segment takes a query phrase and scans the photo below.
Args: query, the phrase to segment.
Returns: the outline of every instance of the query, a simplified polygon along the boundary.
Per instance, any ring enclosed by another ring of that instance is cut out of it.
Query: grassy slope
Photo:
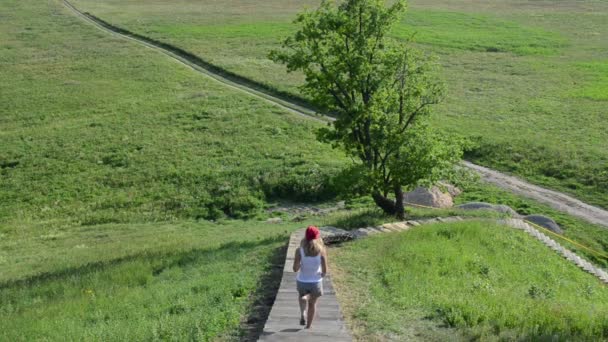
[[[261,288],[259,283],[264,272],[269,272],[273,261],[282,259],[283,255],[276,253],[286,237],[281,238],[228,244],[219,248],[197,249],[182,252],[174,250],[167,254],[137,255],[123,261],[80,269],[76,272],[54,276],[49,280],[27,282],[27,287],[13,286],[0,289],[0,299],[3,304],[0,313],[0,339],[8,341],[55,340],[101,340],[105,341],[144,340],[212,340],[222,336],[228,339],[238,340],[240,323],[256,295],[255,291]],[[229,272],[237,268],[241,272]]]
[[[485,3],[435,1],[411,2],[411,9],[404,23],[393,32],[396,37],[406,37],[416,30],[415,40],[424,48],[439,55],[446,71],[445,76],[449,91],[448,99],[438,108],[437,124],[445,129],[478,139],[480,144],[468,157],[478,162],[521,175],[537,183],[571,193],[593,204],[608,207],[608,155],[604,147],[608,142],[605,107],[608,94],[604,85],[606,60],[600,52],[608,47],[601,37],[608,34],[608,8],[601,2],[534,3],[523,6],[520,2],[510,1],[489,5]],[[186,49],[221,67],[285,91],[299,94],[296,87],[303,79],[297,74],[286,75],[283,68],[266,60],[267,52],[294,29],[290,22],[301,9],[314,7],[316,2],[268,1],[261,5],[244,0],[194,2],[189,0],[180,0],[178,4],[135,0],[125,1],[107,0],[103,1],[75,0],[78,6],[115,24]]]
[[[343,162],[329,147],[315,141],[313,128],[319,124],[284,112],[270,105],[203,77],[155,52],[110,36],[83,23],[54,2],[35,8],[29,3],[12,1],[1,4],[9,15],[0,22],[3,72],[2,93],[1,149],[0,218],[16,225],[13,229],[39,221],[54,220],[44,225],[92,224],[168,220],[183,217],[214,217],[224,213],[235,216],[252,215],[261,206],[260,198],[274,195],[308,199],[323,196],[324,189],[317,186]]]
[[[547,233],[554,239],[566,247],[574,251],[588,260],[603,268],[608,267],[608,235],[605,227],[588,223],[581,219],[576,218],[529,199],[515,195],[502,189],[479,182],[472,182],[466,185],[464,192],[455,199],[456,204],[478,201],[508,205],[522,215],[537,214],[543,214],[554,219],[564,232],[561,237]],[[387,216],[376,207],[371,198],[363,197],[348,202],[347,207],[352,211],[336,214],[322,221],[324,225],[336,226],[348,229],[380,225],[385,222],[392,222],[397,220],[393,217]],[[457,216],[472,218],[490,218],[497,219],[506,217],[505,215],[491,211],[477,211],[461,210],[456,208],[444,209],[427,209],[408,207],[407,212],[408,217],[413,219],[438,217]],[[578,245],[569,242],[574,240]],[[583,249],[580,245],[587,247]]]
[[[319,169],[331,171],[341,162],[340,157],[314,140],[312,122],[295,117],[245,95],[231,91],[148,49],[117,39],[81,22],[55,1],[45,2],[8,0],[0,3],[0,63],[2,72],[0,114],[0,295],[0,340],[73,339],[114,340],[238,338],[240,322],[269,283],[266,279],[279,259],[288,232],[308,222],[270,226],[262,221],[192,221],[185,219],[204,215],[206,199],[217,197],[238,214],[243,201],[259,201],[261,191],[279,192],[291,190],[282,180],[300,176],[318,183],[324,178]],[[221,188],[224,198],[211,191]],[[300,193],[310,192],[304,183]]]
[[[252,301],[259,296],[259,282],[269,273],[288,231],[309,223],[270,225],[255,221],[197,222],[183,219],[207,215],[209,210],[226,208],[206,207],[210,198],[234,199],[232,206],[249,205],[260,197],[259,192],[284,194],[298,192],[303,196],[315,196],[316,186],[343,161],[315,140],[311,131],[316,125],[289,115],[201,77],[155,53],[101,33],[77,20],[56,2],[12,1],[3,2],[0,30],[2,77],[10,81],[0,83],[2,95],[0,125],[0,196],[0,310],[0,339],[15,340],[83,338],[111,340],[161,338],[236,338],[240,318],[250,310]],[[245,271],[240,266],[254,260]]]
[[[466,192],[457,198],[457,203],[464,203],[474,201],[483,201],[491,203],[499,203],[507,205],[516,210],[519,214],[523,215],[536,214],[541,213],[554,219],[564,230],[564,236],[569,239],[577,242],[589,248],[595,252],[580,247],[572,244],[566,240],[553,236],[555,240],[603,268],[608,267],[608,235],[605,227],[588,223],[582,219],[576,218],[532,200],[520,197],[501,189],[483,184],[477,183],[468,187]]]
[[[360,340],[433,340],[481,338],[485,340],[504,339],[527,339],[536,340],[553,336],[561,340],[606,338],[608,330],[604,317],[608,314],[608,291],[599,281],[562,259],[555,253],[521,232],[487,222],[482,221],[453,224],[440,224],[395,234],[382,234],[332,250],[332,259],[339,269],[334,278],[348,318]]]

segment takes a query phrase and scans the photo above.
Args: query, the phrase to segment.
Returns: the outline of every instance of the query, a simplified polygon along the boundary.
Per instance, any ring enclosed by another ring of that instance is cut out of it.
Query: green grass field
[[[605,227],[591,224],[581,219],[576,218],[529,199],[518,196],[501,189],[479,182],[472,182],[464,187],[465,191],[454,200],[456,204],[479,201],[483,202],[504,204],[512,208],[522,215],[537,214],[541,213],[554,219],[560,227],[565,228],[562,236],[551,235],[551,237],[564,246],[597,265],[605,269],[608,265],[608,235]],[[324,225],[336,226],[348,229],[354,229],[362,227],[377,226],[387,222],[394,222],[396,218],[387,216],[375,206],[371,198],[363,197],[349,201],[347,207],[350,211],[336,214],[322,221]],[[409,206],[406,210],[409,218],[426,218],[456,216],[472,218],[479,218],[498,219],[506,217],[506,215],[491,211],[468,211],[455,208],[443,209],[424,209]],[[571,240],[578,243],[574,245]],[[579,245],[587,247],[583,248]]]
[[[6,0],[0,3],[0,238],[0,340],[17,341],[46,340],[239,340],[248,332],[244,322],[257,315],[260,300],[268,297],[268,282],[275,281],[289,232],[309,224],[356,225],[366,221],[379,223],[389,219],[371,212],[369,200],[346,198],[348,208],[361,208],[361,213],[341,213],[292,223],[286,216],[283,224],[267,224],[265,208],[279,201],[315,202],[335,199],[334,178],[347,160],[337,151],[316,141],[314,131],[322,124],[296,116],[204,77],[152,50],[111,36],[76,18],[60,1]],[[168,31],[177,37],[173,43],[207,58],[204,48],[217,55],[230,54],[243,70],[221,66],[288,91],[299,81],[298,75],[286,76],[265,58],[267,48],[276,44],[277,35],[291,32],[290,20],[303,3],[296,1],[252,3],[243,8],[243,2],[180,2],[168,9],[166,2],[128,2],[75,2],[115,24],[114,19],[142,21],[141,32],[161,40]],[[506,36],[497,42],[488,34],[474,46],[472,37],[436,49],[478,56],[493,43],[512,58],[553,58],[573,43],[551,31],[502,18],[494,34]],[[566,235],[602,251],[608,246],[605,230],[491,187],[472,184],[458,201],[479,200],[509,204],[523,213],[545,213],[556,218],[566,231]],[[571,90],[570,98],[584,101],[578,91],[593,93],[601,105],[602,88],[587,90],[604,77],[597,63],[578,61],[574,67],[590,76],[584,87]],[[461,33],[467,31],[467,16],[452,9],[446,15],[428,7],[410,20],[459,21]],[[410,211],[415,216],[466,214],[459,211]],[[474,14],[476,25],[487,25],[491,14]],[[441,32],[426,33],[427,46],[441,38]],[[232,53],[232,49],[260,53],[255,59]],[[193,32],[215,39],[213,46],[203,44]],[[255,13],[256,22],[243,22],[243,13]],[[597,264],[606,267],[608,260],[586,255]],[[527,38],[525,42],[513,42],[509,34]],[[195,21],[202,10],[205,26]],[[142,28],[162,29],[158,36]],[[588,134],[601,129],[596,122]],[[115,23],[134,29],[126,21]],[[188,27],[176,25],[176,17]]]
[[[451,224],[438,224],[401,233],[381,234],[332,250],[330,255],[340,270],[334,277],[340,301],[344,306],[345,314],[357,338],[362,341],[379,340],[437,341],[444,340],[535,340],[602,340],[608,337],[608,326],[605,318],[608,313],[608,291],[596,278],[584,273],[524,233],[485,221]]]
[[[278,238],[240,243],[230,243],[218,248],[204,249],[200,248],[182,252],[173,249],[166,254],[157,253],[137,255],[121,261],[75,269],[73,274],[63,273],[40,281],[34,280],[26,282],[27,287],[19,286],[8,286],[0,289],[0,297],[2,301],[0,339],[4,341],[61,340],[133,341],[154,340],[194,340],[203,341],[221,339],[238,340],[241,333],[239,329],[245,313],[250,310],[263,274],[273,266],[272,261],[284,258],[281,254],[276,255],[276,250],[284,244],[284,235]],[[227,272],[240,267],[241,272]]]
[[[254,221],[230,221],[226,223],[184,222],[169,224],[123,225],[111,224],[79,229],[73,228],[65,234],[42,239],[32,238],[25,240],[13,239],[10,249],[3,240],[2,249],[12,253],[4,259],[0,281],[0,341],[65,340],[102,340],[106,341],[143,340],[239,340],[246,331],[243,327],[248,315],[254,313],[265,297],[278,286],[276,272],[281,270],[288,232],[308,222],[273,225]]]
[[[264,198],[281,197],[303,200],[313,200],[328,197],[324,182],[345,160],[329,147],[316,141],[313,130],[321,124],[294,116],[256,99],[201,76],[155,52],[110,36],[82,22],[55,1],[36,9],[28,2],[9,1],[2,5],[11,15],[1,22],[2,44],[3,81],[0,86],[3,107],[0,160],[2,178],[0,216],[2,220],[21,225],[61,218],[69,222],[45,222],[45,225],[115,223],[169,220],[182,217],[216,218],[220,216],[249,217],[259,212]]]
[[[158,339],[238,340],[243,331],[240,324],[251,312],[265,278],[274,268],[290,231],[308,222],[273,225],[264,223],[265,198],[313,199],[326,197],[325,181],[343,162],[339,154],[315,141],[313,128],[320,124],[284,112],[259,100],[231,90],[172,61],[154,51],[112,37],[82,22],[56,1],[45,2],[12,0],[0,3],[0,62],[2,70],[0,132],[0,318],[0,340],[151,340]],[[247,218],[261,216],[262,220],[239,221],[226,218]]]
[[[478,143],[466,156],[473,161],[522,176],[536,183],[570,193],[590,203],[608,208],[608,129],[605,110],[608,93],[606,86],[608,60],[603,52],[608,48],[608,7],[605,2],[595,1],[528,2],[506,1],[490,3],[479,1],[412,1],[404,22],[394,30],[393,35],[399,38],[414,36],[414,41],[424,49],[439,56],[445,71],[444,77],[448,87],[448,95],[435,118],[435,124],[443,129],[470,137]],[[298,96],[297,87],[303,80],[300,74],[286,74],[282,66],[274,64],[266,58],[268,52],[296,28],[290,24],[298,11],[314,8],[318,1],[266,1],[260,4],[245,0],[217,1],[182,0],[171,2],[132,0],[74,0],[78,7],[116,25],[187,50],[224,69]]]

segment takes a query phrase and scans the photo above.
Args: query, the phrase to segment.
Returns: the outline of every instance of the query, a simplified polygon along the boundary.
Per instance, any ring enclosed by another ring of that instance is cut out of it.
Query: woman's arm
[[[293,266],[293,270],[294,272],[298,272],[300,268],[301,263],[299,249],[298,247],[295,252],[294,262]]]
[[[323,276],[324,278],[328,271],[327,262],[327,254],[324,250],[321,256],[321,262],[322,274],[322,278]]]

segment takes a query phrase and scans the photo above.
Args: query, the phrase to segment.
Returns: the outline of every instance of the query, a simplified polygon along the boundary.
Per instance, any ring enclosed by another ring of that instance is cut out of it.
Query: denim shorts
[[[297,289],[300,297],[309,294],[310,294],[316,297],[319,297],[323,295],[323,290],[322,281],[321,281],[314,283],[309,283],[297,281]]]

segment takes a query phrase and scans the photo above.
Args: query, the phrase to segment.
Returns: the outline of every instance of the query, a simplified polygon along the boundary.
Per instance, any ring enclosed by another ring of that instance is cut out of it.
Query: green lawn
[[[448,97],[438,108],[435,124],[443,129],[473,138],[478,144],[466,156],[473,161],[522,176],[536,183],[570,193],[588,202],[608,208],[608,128],[605,109],[608,98],[606,83],[608,61],[604,53],[608,47],[608,6],[605,2],[591,1],[530,2],[526,4],[513,0],[490,3],[478,1],[420,1],[412,0],[405,21],[392,32],[395,37],[406,38],[415,33],[414,41],[427,51],[437,54],[445,70],[444,77],[448,87]],[[220,67],[275,88],[299,96],[298,86],[303,80],[300,74],[286,74],[282,66],[274,64],[267,59],[268,51],[295,29],[290,23],[299,11],[317,6],[317,1],[286,1],[272,0],[254,4],[247,0],[207,1],[180,0],[171,2],[132,0],[74,0],[78,7],[114,24],[187,50]]]
[[[446,340],[601,340],[608,337],[608,324],[605,318],[608,313],[608,290],[599,280],[581,270],[524,233],[486,221],[435,224],[401,233],[381,234],[331,250],[331,257],[338,271],[334,276],[338,294],[346,315],[358,339],[363,341],[388,339],[413,341]]]

